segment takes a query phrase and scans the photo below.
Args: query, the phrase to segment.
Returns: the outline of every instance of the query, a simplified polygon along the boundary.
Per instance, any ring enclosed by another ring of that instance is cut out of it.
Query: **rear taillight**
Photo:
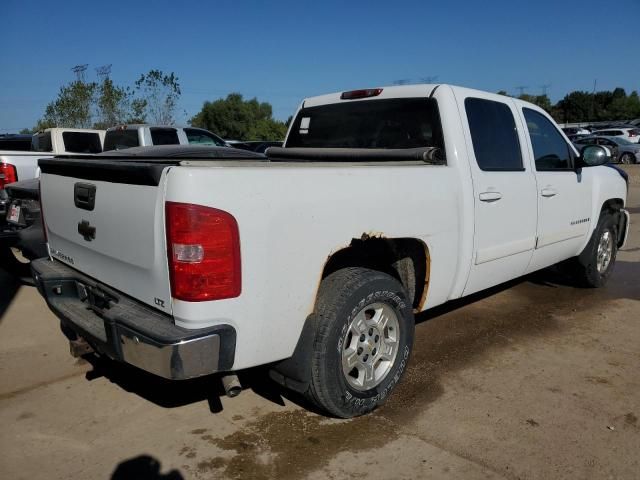
[[[6,185],[18,181],[16,167],[13,165],[4,163],[0,163],[0,189],[4,189]]]
[[[213,208],[190,204],[165,202],[167,245],[172,295],[175,299],[193,302],[215,300],[238,297],[241,291],[241,268],[239,230],[235,218],[227,212]]]

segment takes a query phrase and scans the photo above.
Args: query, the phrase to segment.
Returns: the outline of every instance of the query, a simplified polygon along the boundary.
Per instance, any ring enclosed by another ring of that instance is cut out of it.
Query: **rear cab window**
[[[184,131],[187,137],[189,144],[211,145],[218,146],[226,146],[223,140],[218,138],[206,131],[198,129],[188,128],[184,128]]]
[[[290,148],[347,148],[370,149],[409,149],[425,147],[435,147],[441,149],[443,158],[445,151],[441,123],[436,99],[426,98],[395,98],[393,99],[359,100],[302,108],[293,122],[285,147]]]
[[[179,140],[177,130],[173,128],[150,128],[150,132],[153,145],[171,145],[180,144]]]
[[[137,129],[115,129],[106,131],[104,146],[104,151],[117,150],[140,146],[138,133]]]
[[[103,152],[99,134],[91,132],[63,132],[62,136],[64,144],[64,148],[66,152],[75,153],[86,153],[90,154]]]

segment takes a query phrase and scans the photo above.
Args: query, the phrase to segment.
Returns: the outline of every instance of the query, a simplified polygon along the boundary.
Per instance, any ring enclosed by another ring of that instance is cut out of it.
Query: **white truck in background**
[[[158,125],[138,124],[123,124],[107,129],[104,144],[104,151],[119,150],[134,147],[141,147],[155,145],[197,144],[206,145],[229,147],[230,145],[218,136],[207,130],[195,127],[179,127]]]
[[[50,128],[33,134],[30,151],[0,151],[0,191],[6,184],[21,180],[26,180],[38,177],[38,170],[37,159],[46,158],[57,155],[80,154],[94,154],[102,152],[105,135],[105,130],[62,128]]]
[[[296,113],[283,148],[270,148],[268,161],[231,161],[187,159],[41,159],[41,191],[51,258],[36,260],[32,265],[35,282],[72,343],[82,351],[92,350],[164,377],[177,380],[220,372],[229,380],[237,370],[269,364],[273,380],[302,393],[322,409],[341,418],[367,413],[385,401],[405,371],[413,345],[415,313],[561,262],[577,283],[594,288],[604,285],[613,270],[617,249],[623,246],[628,232],[627,185],[623,172],[604,165],[609,159],[606,150],[594,144],[578,152],[544,110],[518,99],[449,85],[414,85],[349,91],[305,99]]]

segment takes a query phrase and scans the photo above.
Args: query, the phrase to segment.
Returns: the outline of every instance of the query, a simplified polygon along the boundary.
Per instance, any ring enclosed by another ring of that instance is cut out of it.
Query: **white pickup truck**
[[[330,94],[304,100],[292,121],[284,148],[269,149],[268,160],[214,161],[181,159],[41,160],[41,191],[51,258],[32,262],[35,281],[71,341],[166,378],[183,379],[219,372],[227,373],[270,363],[272,379],[302,393],[333,416],[350,417],[371,411],[390,394],[408,364],[414,334],[413,314],[563,261],[578,283],[595,288],[606,283],[628,230],[627,185],[622,172],[604,165],[608,159],[603,147],[589,145],[579,154],[546,112],[531,104],[503,96],[447,85],[420,85],[378,88]]]
[[[193,144],[219,146],[226,147],[230,146],[221,138],[209,131],[204,129],[193,127],[181,127],[157,125],[137,124],[125,124],[112,127],[106,130],[106,134],[104,144],[104,151],[118,150],[135,147],[142,147],[156,145],[180,145]]]
[[[38,159],[56,155],[75,154],[93,154],[102,152],[105,130],[99,130],[64,128],[50,128],[32,135],[31,151],[0,151],[0,191],[6,184],[21,180],[27,180],[38,177]]]

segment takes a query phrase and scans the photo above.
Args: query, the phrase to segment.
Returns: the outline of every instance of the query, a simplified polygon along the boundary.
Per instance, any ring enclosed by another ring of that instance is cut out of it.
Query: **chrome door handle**
[[[484,202],[494,202],[499,200],[502,198],[502,194],[498,192],[483,192],[479,194],[479,199]]]
[[[541,191],[541,195],[544,197],[552,197],[558,194],[558,191],[552,188],[543,188]]]

